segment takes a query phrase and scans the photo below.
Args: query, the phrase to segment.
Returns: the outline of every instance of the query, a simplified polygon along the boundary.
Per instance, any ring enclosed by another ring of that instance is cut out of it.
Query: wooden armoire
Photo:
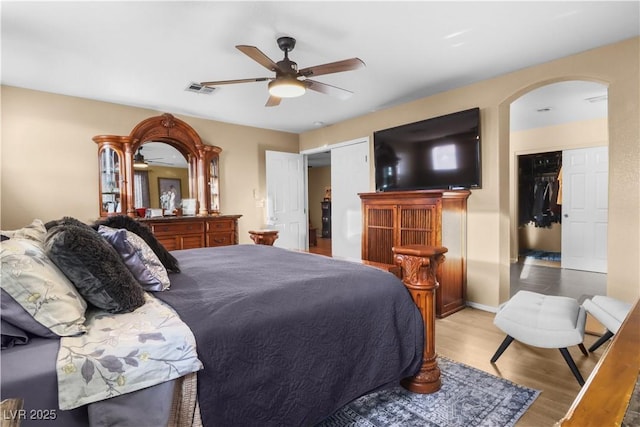
[[[447,248],[446,260],[440,267],[438,273],[439,287],[436,292],[436,317],[445,317],[464,308],[466,304],[466,225],[467,200],[471,192],[467,190],[445,191],[420,190],[388,192],[361,193],[363,219],[362,260],[394,265],[392,247],[397,246],[417,244],[433,246],[443,246]]]

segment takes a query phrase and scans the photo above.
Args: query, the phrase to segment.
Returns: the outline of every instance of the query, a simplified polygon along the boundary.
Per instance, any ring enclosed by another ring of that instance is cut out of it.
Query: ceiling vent
[[[194,82],[193,82],[189,84],[185,90],[188,91],[203,94],[210,94],[214,92],[215,88],[201,85],[201,84]]]

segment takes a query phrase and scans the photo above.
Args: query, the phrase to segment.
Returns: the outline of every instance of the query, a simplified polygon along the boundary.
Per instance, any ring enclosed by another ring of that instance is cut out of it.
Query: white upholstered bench
[[[577,345],[585,356],[589,355],[583,344],[586,315],[584,308],[573,298],[554,296],[550,296],[528,291],[519,291],[511,299],[500,306],[493,323],[508,335],[504,340],[490,361],[494,364],[514,339],[528,345],[544,348],[558,348],[580,385],[584,385],[584,380],[566,347]]]
[[[601,338],[596,341],[589,349],[590,353],[594,351],[616,334],[632,307],[631,304],[606,296],[595,296],[591,299],[584,300],[583,307],[590,314],[606,328],[606,331]]]

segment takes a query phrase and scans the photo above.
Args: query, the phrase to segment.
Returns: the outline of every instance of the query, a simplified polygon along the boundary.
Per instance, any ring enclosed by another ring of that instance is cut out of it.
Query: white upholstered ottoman
[[[583,344],[586,315],[584,308],[573,298],[554,296],[550,296],[528,291],[519,291],[511,299],[500,306],[493,323],[508,335],[507,336],[490,361],[494,364],[514,339],[531,346],[546,348],[558,348],[580,385],[584,385],[584,380],[567,349],[568,346],[578,345],[585,356],[589,356]]]
[[[616,334],[632,307],[631,304],[606,296],[595,296],[591,299],[584,300],[583,306],[588,313],[605,326],[606,330],[605,334],[589,348],[590,353],[594,351]]]

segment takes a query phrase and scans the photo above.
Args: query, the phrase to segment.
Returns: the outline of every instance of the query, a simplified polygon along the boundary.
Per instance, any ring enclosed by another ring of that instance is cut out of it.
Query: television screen
[[[480,126],[479,107],[422,121],[374,132],[374,142],[376,191],[412,190],[427,189],[466,189],[481,188]]]

